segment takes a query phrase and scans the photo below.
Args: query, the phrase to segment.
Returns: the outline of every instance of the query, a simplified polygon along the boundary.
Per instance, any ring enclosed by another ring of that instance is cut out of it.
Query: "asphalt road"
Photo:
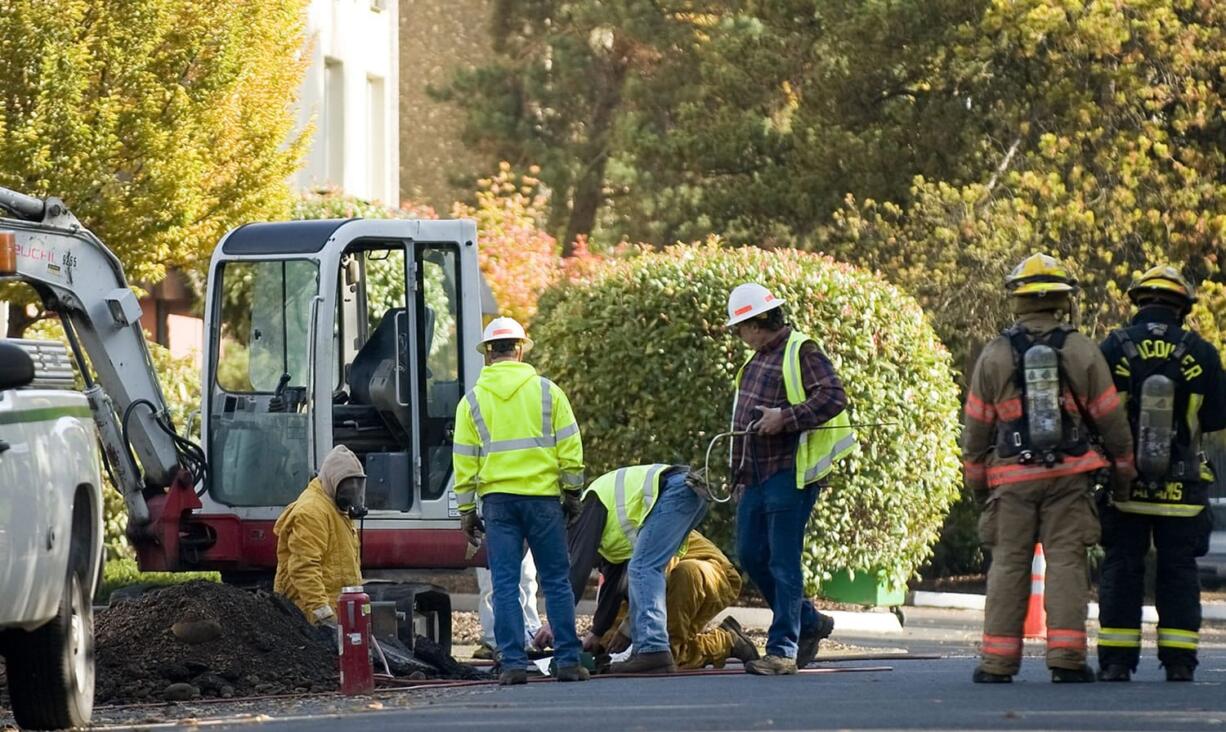
[[[1053,685],[1042,659],[1043,644],[1028,641],[1022,672],[1012,685],[983,686],[971,684],[983,616],[977,612],[907,608],[903,634],[855,634],[836,630],[835,639],[856,650],[938,655],[937,659],[822,662],[826,667],[891,666],[891,671],[817,674],[765,679],[746,675],[636,679],[599,679],[583,684],[531,683],[523,687],[476,686],[377,692],[374,696],[350,698],[333,694],[275,699],[100,708],[94,720],[106,729],[253,729],[342,731],[380,729],[437,730],[568,730],[579,732],[606,730],[984,729],[1001,730],[1183,730],[1221,728],[1226,724],[1226,625],[1208,626],[1202,630],[1201,666],[1194,684],[1167,684],[1156,662],[1152,626],[1147,627],[1141,672],[1130,684]]]
[[[1188,730],[1220,727],[1226,720],[1226,652],[1215,650],[1205,655],[1196,684],[1167,684],[1155,662],[1145,664],[1137,678],[1130,684],[1052,685],[1040,659],[1030,659],[1013,685],[975,686],[968,681],[975,662],[969,657],[924,661],[895,661],[891,672],[845,673],[772,678],[741,676],[634,680],[609,679],[580,684],[535,683],[516,688],[476,687],[440,692],[407,708],[331,716],[264,720],[261,729],[308,730],[420,729],[525,730],[579,729],[602,730],[995,729],[1008,730],[1061,729],[1090,730]]]

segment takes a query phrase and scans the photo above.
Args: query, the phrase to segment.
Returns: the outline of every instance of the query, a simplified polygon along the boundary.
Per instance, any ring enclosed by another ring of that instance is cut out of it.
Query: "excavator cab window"
[[[461,395],[459,252],[454,245],[358,240],[342,255],[333,336],[337,357],[333,382],[332,408],[333,442],[348,446],[363,460],[367,473],[367,505],[373,510],[410,510],[414,501],[443,499],[451,468],[451,446],[455,410]]]
[[[418,353],[425,354],[418,361],[420,448],[423,462],[422,495],[424,499],[435,499],[443,496],[451,471],[455,410],[464,392],[462,378],[465,354],[461,346],[461,290],[458,247],[450,244],[426,245],[418,249],[416,307],[419,314]]]
[[[226,460],[215,460],[211,493],[218,502],[239,506],[281,506],[295,499],[310,477],[308,453],[310,421],[309,393],[311,316],[319,285],[318,268],[312,261],[283,259],[266,261],[227,261],[220,267],[214,306],[213,351],[216,360],[211,365],[210,455],[226,455]]]

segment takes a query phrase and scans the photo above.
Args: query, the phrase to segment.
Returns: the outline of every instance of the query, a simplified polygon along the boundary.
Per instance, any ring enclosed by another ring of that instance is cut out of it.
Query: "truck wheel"
[[[23,728],[56,729],[86,726],[91,719],[94,696],[94,644],[92,606],[78,568],[70,567],[58,614],[52,621],[30,633],[17,632],[11,636],[6,661],[12,711],[17,724]]]

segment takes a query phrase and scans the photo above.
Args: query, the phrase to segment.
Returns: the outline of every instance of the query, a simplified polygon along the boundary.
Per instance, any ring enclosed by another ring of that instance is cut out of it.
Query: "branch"
[[[1008,150],[1006,155],[990,179],[986,187],[989,194],[994,190],[1000,178],[1007,170],[1010,166],[1022,140],[1019,136],[1014,141]]]

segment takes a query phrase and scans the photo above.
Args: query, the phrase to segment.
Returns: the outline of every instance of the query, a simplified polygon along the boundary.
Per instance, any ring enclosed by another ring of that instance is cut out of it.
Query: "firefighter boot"
[[[1079,669],[1052,668],[1052,683],[1088,683],[1095,681],[1095,674],[1088,665],[1084,665]]]
[[[1006,674],[999,674],[986,671],[981,668],[977,668],[974,673],[972,679],[973,683],[986,684],[1011,683],[1013,676]]]
[[[1108,664],[1099,670],[1097,675],[1098,681],[1109,682],[1130,682],[1131,672],[1127,666],[1120,664]]]
[[[1190,666],[1178,664],[1172,664],[1170,665],[1165,665],[1166,679],[1169,682],[1189,682],[1194,681],[1194,669]]]

